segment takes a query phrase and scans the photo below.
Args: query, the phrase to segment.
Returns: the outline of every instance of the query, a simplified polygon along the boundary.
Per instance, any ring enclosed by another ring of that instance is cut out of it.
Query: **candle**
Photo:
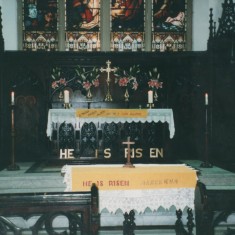
[[[205,105],[208,105],[208,95],[209,94],[205,93]]]
[[[69,91],[68,90],[64,90],[64,103],[68,103],[67,104],[69,103]]]
[[[153,103],[153,92],[154,91],[150,90],[148,92],[148,102],[149,104]]]
[[[12,90],[11,95],[11,104],[13,105],[15,101],[14,102],[15,98],[15,94]]]

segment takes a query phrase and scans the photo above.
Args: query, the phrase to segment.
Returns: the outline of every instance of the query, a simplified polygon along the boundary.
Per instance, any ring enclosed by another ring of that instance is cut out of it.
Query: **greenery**
[[[72,76],[66,75],[65,76],[65,72],[60,69],[62,68],[56,67],[52,69],[51,78],[52,79],[51,88],[53,89],[52,96],[56,91],[60,90],[60,91],[64,89],[65,87],[69,87],[73,89],[74,90],[78,89],[85,95],[88,90],[92,87],[98,87],[99,85],[99,80],[100,72],[98,68],[94,67],[90,69],[85,69],[85,68],[78,65],[77,65],[72,72]]]
[[[157,68],[156,67],[154,68],[148,72],[147,76],[148,78],[148,85],[152,90],[156,90],[160,88],[162,88],[163,82],[161,82],[159,81],[160,77],[160,73],[159,73]]]
[[[124,87],[133,90],[137,90],[139,86],[139,82],[140,69],[139,65],[133,65],[133,66],[128,69],[129,70],[122,69],[118,67],[117,68],[114,74],[115,76],[115,83],[117,83],[120,87]]]
[[[99,79],[98,79],[100,75],[99,73],[100,71],[98,68],[94,67],[90,70],[86,71],[84,67],[77,66],[75,69],[76,75],[77,75],[76,79],[79,84],[81,85],[82,89],[89,90],[92,86],[97,87],[99,86]]]

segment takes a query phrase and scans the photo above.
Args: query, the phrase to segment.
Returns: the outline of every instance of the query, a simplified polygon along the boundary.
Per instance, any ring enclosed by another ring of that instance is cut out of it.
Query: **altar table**
[[[62,173],[64,173],[64,181],[66,184],[66,191],[87,191],[93,182],[98,186],[99,194],[99,210],[107,209],[111,213],[115,213],[119,208],[124,212],[128,212],[134,208],[139,213],[143,212],[148,208],[155,212],[160,206],[168,210],[171,206],[175,206],[177,210],[179,209],[183,210],[187,207],[194,209],[194,195],[197,182],[197,175],[195,170],[183,164],[168,165],[152,164],[135,164],[135,168],[124,168],[123,165],[65,165],[62,169]]]
[[[47,129],[46,133],[51,140],[52,136],[53,125],[57,123],[61,123],[65,122],[68,123],[72,123],[75,127],[75,129],[79,129],[79,126],[86,122],[87,123],[97,121],[99,124],[115,122],[113,123],[138,122],[167,122],[169,125],[170,138],[173,138],[175,131],[173,113],[172,109],[85,109],[81,110],[73,109],[50,109],[48,113],[48,118]]]

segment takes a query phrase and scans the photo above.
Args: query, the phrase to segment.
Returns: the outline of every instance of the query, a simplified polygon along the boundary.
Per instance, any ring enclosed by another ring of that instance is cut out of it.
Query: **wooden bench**
[[[10,194],[0,194],[0,230],[3,235],[7,234],[7,232],[12,231],[16,235],[22,235],[23,228],[20,228],[10,221],[9,217],[21,217],[25,219],[38,215],[39,216],[35,224],[30,228],[33,235],[36,235],[41,230],[43,226],[48,234],[58,234],[53,227],[53,220],[58,216],[65,216],[68,220],[68,229],[71,234],[76,234],[77,231],[81,231],[82,235],[98,234],[99,225],[98,202],[98,191],[95,185],[93,185],[90,192],[57,193],[32,193]],[[66,233],[65,230],[62,234]]]

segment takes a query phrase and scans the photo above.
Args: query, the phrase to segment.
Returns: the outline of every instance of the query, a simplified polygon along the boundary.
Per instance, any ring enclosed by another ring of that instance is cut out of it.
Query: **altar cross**
[[[105,70],[102,66],[100,70],[102,72],[107,72],[107,82],[110,82],[110,74],[111,72],[115,72],[116,70],[116,68],[113,68],[113,69],[110,67],[111,61],[108,60],[106,63],[107,64],[107,68]]]
[[[107,68],[105,69],[101,67],[100,71],[103,72],[107,72],[107,80],[106,78],[107,86],[107,93],[104,100],[107,101],[112,101],[112,97],[110,91],[110,74],[111,72],[115,72],[116,70],[116,68],[113,68],[113,69],[110,67],[111,61],[108,60],[106,63],[107,64]]]
[[[131,144],[135,144],[135,142],[131,142],[130,139],[130,137],[128,137],[126,142],[122,142],[122,144],[127,144],[128,149],[127,154],[127,161],[125,165],[122,167],[126,167],[133,168],[136,166],[132,165],[132,164],[130,160],[131,156],[131,152],[130,147]]]

